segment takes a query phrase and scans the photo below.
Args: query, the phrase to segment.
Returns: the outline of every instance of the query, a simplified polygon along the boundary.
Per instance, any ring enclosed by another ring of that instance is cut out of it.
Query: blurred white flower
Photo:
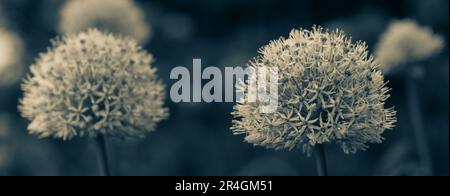
[[[145,43],[150,38],[150,28],[145,20],[143,11],[131,0],[68,0],[61,10],[60,13],[59,29],[60,33],[73,34],[88,30],[90,28],[95,28],[116,34],[132,37],[141,43]]]
[[[433,33],[432,30],[426,27],[422,27],[413,20],[409,19],[405,19],[403,20],[399,20],[393,21],[382,35],[375,49],[375,53],[383,71],[387,73],[396,71],[406,64],[424,60],[440,52],[443,48],[444,42],[442,37]]]
[[[43,137],[52,137],[66,139],[70,139],[75,136],[86,136],[94,137],[100,134],[116,136],[124,139],[143,138],[145,134],[154,130],[158,122],[167,117],[169,112],[163,107],[164,97],[164,86],[156,74],[156,69],[151,67],[153,60],[152,56],[144,50],[132,39],[115,36],[96,30],[90,30],[73,36],[69,36],[54,40],[53,45],[46,54],[41,54],[35,64],[31,66],[31,74],[23,84],[24,96],[20,104],[22,115],[32,121],[28,127],[30,133]]]
[[[3,28],[0,25],[0,86],[4,85],[8,85],[12,84],[16,82],[20,79],[23,72],[23,69],[20,63],[22,56],[23,48],[23,44],[21,38],[16,34]]]

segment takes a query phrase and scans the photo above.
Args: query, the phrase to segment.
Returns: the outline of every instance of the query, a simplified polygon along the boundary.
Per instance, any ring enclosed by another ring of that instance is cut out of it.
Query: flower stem
[[[424,131],[424,127],[420,110],[420,103],[418,95],[416,82],[414,78],[409,78],[407,82],[408,102],[413,131],[417,147],[418,153],[419,158],[421,163],[421,166],[428,170],[429,174],[433,176],[432,162],[427,139],[426,135]]]
[[[316,165],[318,176],[328,176],[328,172],[327,172],[325,155],[324,148],[323,144],[317,144],[314,150],[314,154]]]
[[[96,139],[96,143],[98,148],[98,160],[99,172],[101,176],[110,176],[110,173],[108,161],[108,157],[106,145],[105,138],[103,134],[99,134]]]

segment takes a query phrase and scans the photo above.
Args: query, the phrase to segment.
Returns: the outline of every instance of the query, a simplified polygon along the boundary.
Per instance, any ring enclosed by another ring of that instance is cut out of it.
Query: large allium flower
[[[23,45],[21,38],[14,33],[4,29],[0,25],[0,85],[8,85],[16,82],[20,79],[22,72],[23,68],[19,64],[22,57]]]
[[[395,71],[403,65],[423,60],[432,56],[441,51],[443,47],[443,39],[441,36],[433,34],[432,30],[426,27],[419,26],[414,20],[406,19],[402,20],[393,21],[382,35],[375,49],[375,53],[383,71],[388,72]]]
[[[265,104],[258,102],[246,102],[247,94],[243,98],[244,102],[238,102],[232,113],[236,119],[233,122],[232,130],[236,134],[246,134],[245,140],[250,143],[276,149],[292,149],[300,146],[309,155],[316,144],[337,143],[345,153],[354,153],[358,150],[366,150],[368,143],[380,143],[383,139],[381,135],[385,129],[392,129],[396,120],[394,108],[385,109],[385,101],[389,96],[387,87],[382,74],[373,58],[368,55],[367,46],[361,42],[353,43],[342,31],[338,30],[332,32],[326,31],[319,27],[314,27],[313,30],[292,30],[288,38],[281,38],[272,42],[260,49],[260,55],[250,62],[249,66],[255,69],[259,67],[279,67],[278,108],[275,113],[266,114],[259,112],[259,106]],[[248,84],[244,84],[240,89],[245,89]]]
[[[94,27],[103,30],[118,34],[135,38],[142,44],[148,40],[150,33],[150,28],[145,20],[143,11],[138,7],[135,4],[132,0],[69,0],[63,7],[60,13],[61,16],[59,24],[59,31],[65,33],[74,34]]]
[[[36,64],[31,66],[31,76],[23,83],[24,97],[21,101],[20,108],[23,116],[32,121],[28,128],[31,133],[43,137],[51,136],[64,139],[69,139],[75,136],[94,136],[101,134],[117,136],[124,139],[141,138],[148,132],[154,130],[156,124],[168,115],[167,109],[163,107],[164,95],[164,87],[162,83],[157,77],[155,68],[149,67],[153,60],[152,56],[145,51],[133,39],[118,37],[95,30],[91,30],[76,35],[54,40],[52,48],[38,58]]]

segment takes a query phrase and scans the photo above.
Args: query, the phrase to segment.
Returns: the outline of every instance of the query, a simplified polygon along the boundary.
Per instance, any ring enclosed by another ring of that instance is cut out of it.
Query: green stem
[[[418,95],[416,82],[413,78],[409,78],[407,82],[408,100],[411,122],[416,144],[417,146],[418,154],[421,164],[421,166],[428,170],[429,174],[433,176],[432,162],[426,134],[424,130],[424,127],[420,110],[420,103]]]
[[[100,176],[110,176],[110,173],[108,161],[108,157],[106,145],[105,138],[103,134],[99,134],[96,139],[97,148],[98,154],[98,163]]]
[[[314,150],[314,154],[315,160],[318,176],[328,176],[328,172],[327,172],[325,155],[324,148],[323,144],[317,144]]]

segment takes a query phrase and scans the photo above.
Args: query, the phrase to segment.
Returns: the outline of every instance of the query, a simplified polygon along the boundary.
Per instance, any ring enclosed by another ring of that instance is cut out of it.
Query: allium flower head
[[[69,0],[63,7],[60,13],[61,16],[59,24],[59,30],[61,33],[74,34],[87,30],[90,28],[96,28],[116,34],[133,37],[141,43],[145,43],[148,39],[150,34],[150,28],[145,20],[143,11],[131,0]]]
[[[150,66],[153,60],[152,56],[146,52],[132,39],[114,36],[97,30],[90,30],[74,36],[70,36],[54,40],[53,45],[45,54],[40,55],[35,64],[31,66],[31,74],[23,84],[24,96],[19,107],[24,117],[28,118],[31,122],[28,128],[30,133],[43,137],[53,137],[65,139],[70,139],[75,136],[94,136],[101,134],[116,136],[124,139],[143,138],[146,133],[155,129],[156,124],[168,115],[167,109],[163,107],[164,95],[164,87],[161,81],[157,78],[156,69]]]
[[[22,68],[19,64],[22,57],[22,50],[23,44],[21,39],[16,34],[4,29],[0,26],[0,85],[7,85],[16,82],[20,77],[22,73]]]
[[[440,35],[435,35],[432,30],[426,27],[422,27],[413,20],[407,19],[401,20],[393,21],[382,35],[375,49],[375,53],[383,71],[388,72],[394,71],[403,65],[414,62],[424,60],[434,55],[443,49],[443,39]]]
[[[385,110],[385,101],[389,96],[387,87],[382,74],[374,60],[368,53],[366,44],[361,42],[353,43],[340,29],[331,32],[315,26],[312,30],[292,30],[288,38],[281,38],[270,43],[260,49],[260,55],[253,60],[249,62],[249,66],[255,69],[259,67],[278,67],[279,73],[278,97],[279,102],[277,112],[269,114],[261,113],[258,109],[261,102],[238,102],[232,114],[236,118],[233,122],[232,130],[236,134],[246,134],[245,140],[250,143],[276,149],[292,149],[300,146],[309,155],[316,144],[335,143],[339,145],[345,153],[354,153],[358,150],[366,150],[368,143],[381,143],[383,139],[381,135],[385,129],[392,129],[396,120],[395,111],[391,108]],[[249,84],[245,84],[239,88],[244,88]],[[247,99],[245,94],[243,100]]]

